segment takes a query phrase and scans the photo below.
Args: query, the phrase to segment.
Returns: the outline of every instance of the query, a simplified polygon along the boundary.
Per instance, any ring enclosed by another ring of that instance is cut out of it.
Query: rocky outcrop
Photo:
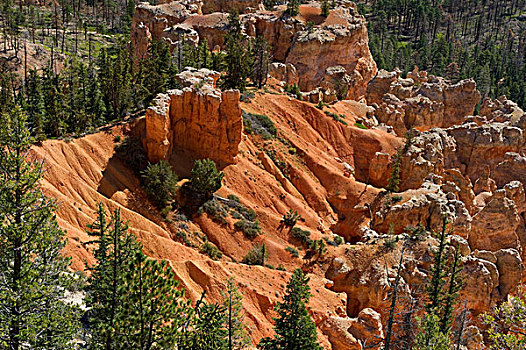
[[[357,100],[365,94],[367,84],[376,73],[376,65],[369,50],[367,30],[365,19],[352,8],[344,8],[340,7],[332,12],[332,16],[338,16],[341,24],[319,26],[298,32],[295,37],[286,60],[287,63],[291,63],[296,67],[300,79],[299,86],[302,91],[310,91],[320,86],[326,74],[326,70],[330,67],[337,66],[343,67],[348,75],[349,87],[347,98]]]
[[[144,145],[150,162],[156,162],[160,160],[171,160],[179,154],[184,154],[194,159],[209,158],[221,165],[233,163],[238,152],[238,146],[241,140],[242,123],[241,112],[239,105],[239,91],[235,90],[222,91],[214,86],[219,73],[206,70],[186,71],[177,76],[185,87],[181,90],[172,90],[165,94],[160,94],[146,112]]]
[[[273,62],[275,63],[270,64],[269,71],[269,76],[283,82],[287,85],[291,85],[298,84],[299,78],[295,67],[291,64],[286,64],[277,62]]]
[[[401,192],[407,189],[417,189],[423,184],[425,179],[431,174],[441,175],[444,170],[451,167],[451,159],[455,159],[455,153],[456,147],[455,140],[451,137],[442,129],[435,129],[421,133],[416,131],[409,144],[404,147],[400,164],[400,183],[399,188]]]
[[[263,5],[262,0],[203,0],[202,9],[203,14],[208,14],[216,12],[220,12],[227,13],[233,9],[237,10],[240,13],[248,13],[263,9]]]
[[[516,179],[522,182],[525,187],[526,185],[526,156],[521,156],[519,153],[510,152],[505,154],[501,162],[496,165],[495,169],[491,172],[491,176],[495,181],[497,186],[501,187],[510,182]]]
[[[484,118],[484,121],[489,121],[503,123],[507,123],[512,126],[518,127],[524,130],[526,123],[526,116],[524,112],[515,102],[509,100],[504,96],[502,96],[495,100],[487,98],[483,101],[480,110],[479,115]]]
[[[381,321],[381,314],[370,308],[365,308],[359,312],[356,318],[342,317],[328,317],[320,326],[322,332],[327,335],[333,350],[361,350],[365,348],[370,349],[381,349],[383,337],[383,329]]]
[[[379,122],[393,127],[395,132],[402,137],[410,128],[416,128],[420,130],[427,130],[433,127],[440,127],[444,128],[463,123],[466,117],[473,114],[475,106],[480,100],[480,94],[476,89],[476,83],[471,79],[452,84],[444,79],[415,70],[406,79],[400,78],[400,71],[390,72],[382,71],[368,84],[366,96],[368,103],[377,105],[376,116]]]
[[[491,171],[500,163],[504,160],[506,153],[511,152],[518,153],[524,146],[524,136],[523,131],[519,128],[507,125],[503,123],[490,123],[478,125],[475,121],[447,129],[447,133],[455,139],[456,145],[456,155],[457,167],[473,181],[474,181],[485,171],[488,166]]]
[[[359,14],[353,6],[341,6],[332,10],[329,17],[312,27],[305,25],[306,20],[291,17],[283,14],[283,10],[272,12],[260,11],[260,2],[253,0],[239,0],[234,2],[216,1],[205,1],[201,7],[198,2],[184,1],[177,1],[154,6],[144,3],[138,5],[133,21],[131,31],[132,42],[137,58],[143,58],[147,53],[147,43],[151,40],[167,40],[174,45],[181,42],[196,43],[206,39],[210,49],[222,48],[224,44],[224,36],[228,28],[228,11],[233,6],[239,8],[245,32],[249,36],[264,36],[272,49],[273,60],[295,66],[297,71],[299,88],[303,91],[310,91],[322,85],[332,91],[327,95],[336,96],[335,91],[342,90],[337,94],[344,98],[358,99],[365,94],[366,85],[376,73],[376,65],[369,50],[367,29],[364,17]],[[308,12],[321,11],[312,5],[305,5]],[[199,38],[193,37],[196,32]]]
[[[370,226],[374,231],[382,233],[401,234],[409,227],[416,227],[422,223],[429,231],[440,232],[444,217],[448,220],[454,233],[462,237],[467,237],[472,225],[472,219],[464,203],[457,199],[456,194],[447,191],[449,184],[441,185],[430,182],[426,182],[417,190],[409,190],[397,196],[381,193],[374,201],[371,205],[371,210],[373,214]],[[442,180],[437,178],[436,181]]]
[[[500,249],[512,248],[521,251],[520,242],[517,234],[517,230],[521,221],[514,201],[506,196],[506,190],[497,190],[487,201],[486,206],[473,217],[471,232],[469,234],[469,242],[472,249],[496,251]]]

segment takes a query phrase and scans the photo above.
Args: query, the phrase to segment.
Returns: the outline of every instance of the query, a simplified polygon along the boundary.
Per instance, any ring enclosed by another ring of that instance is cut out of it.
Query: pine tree
[[[286,13],[291,16],[295,16],[299,14],[299,9],[300,1],[298,0],[290,0],[287,2],[287,6]]]
[[[91,275],[88,281],[86,304],[91,308],[90,327],[92,333],[91,346],[96,349],[104,349],[109,350],[117,348],[116,333],[115,325],[117,317],[122,311],[121,299],[122,295],[120,287],[124,284],[124,276],[128,262],[140,248],[134,237],[127,232],[129,226],[121,221],[119,209],[114,210],[108,222],[104,208],[99,204],[97,210],[97,216],[94,222],[88,226],[88,234],[96,239],[88,243],[94,247],[92,252],[96,261],[94,265],[87,268]]]
[[[118,291],[119,297],[118,302],[121,307],[115,318],[116,348],[124,350],[131,349],[147,350],[160,349],[172,349],[176,346],[179,329],[184,321],[181,316],[185,314],[190,300],[184,299],[184,290],[179,289],[179,281],[175,279],[175,275],[171,267],[165,260],[159,262],[151,259],[142,253],[141,249],[137,249],[132,257],[125,263],[126,271],[123,282]]]
[[[330,13],[330,5],[328,0],[323,0],[321,6],[321,15],[324,17],[328,17]]]
[[[269,71],[270,60],[268,43],[266,41],[262,36],[257,36],[254,43],[254,61],[252,74],[251,79],[258,89],[262,88],[266,83]]]
[[[17,350],[29,347],[36,349],[70,349],[73,336],[78,330],[78,326],[76,310],[69,304],[65,302],[65,292],[70,282],[70,274],[66,271],[70,261],[62,255],[61,250],[65,247],[64,233],[58,226],[54,213],[55,209],[54,203],[44,196],[39,187],[39,182],[43,176],[43,163],[34,160],[26,161],[32,140],[27,126],[27,117],[21,111],[19,107],[15,107],[10,114],[2,115],[0,126],[0,147],[2,151],[0,158],[0,243],[0,326],[0,344],[4,344],[9,350]]]
[[[41,141],[45,139],[45,136],[43,132],[43,124],[45,116],[44,111],[44,103],[41,79],[34,69],[29,71],[29,75],[26,82],[27,98],[27,106],[26,110],[28,117],[28,122],[31,129],[31,133],[37,141]]]
[[[242,91],[246,90],[247,80],[252,70],[253,60],[252,42],[243,35],[238,12],[236,10],[232,10],[229,15],[229,30],[225,38],[225,55],[224,60],[226,73],[221,84],[223,88],[230,89],[238,89]]]
[[[447,275],[446,263],[447,263],[447,227],[448,221],[444,216],[441,230],[438,234],[438,246],[434,253],[433,262],[430,273],[431,277],[427,288],[429,301],[426,307],[428,314],[436,313],[443,301],[443,289],[446,282],[445,278]]]
[[[90,327],[92,331],[91,347],[95,349],[115,350],[138,349],[171,348],[175,346],[182,317],[179,316],[186,311],[188,303],[184,298],[184,292],[178,289],[178,283],[170,266],[166,263],[148,259],[142,252],[141,246],[132,234],[128,233],[128,226],[121,221],[119,209],[115,210],[108,221],[103,206],[99,204],[95,221],[89,227],[88,234],[96,239],[90,243],[96,245],[94,252],[96,263],[88,268],[92,274],[89,280],[88,293],[86,301],[91,310]]]
[[[103,101],[102,96],[101,88],[99,80],[92,66],[88,67],[88,72],[86,88],[86,97],[87,101],[86,112],[88,114],[90,121],[90,126],[95,127],[102,126],[105,120],[104,117],[106,114],[106,109]]]
[[[124,116],[129,110],[133,104],[132,97],[132,65],[129,53],[124,44],[108,49],[103,49],[100,54],[98,65],[100,68],[99,73],[100,85],[102,89],[103,99],[106,109],[107,119],[110,120]],[[115,57],[112,57],[111,51],[115,51]]]
[[[191,187],[195,193],[204,197],[209,197],[221,187],[222,180],[224,176],[224,172],[218,172],[215,164],[212,160],[208,159],[201,160],[196,160],[192,169],[191,174]]]
[[[153,164],[149,164],[147,168],[143,171],[141,175],[144,182],[144,188],[150,199],[160,208],[164,208],[175,195],[177,190],[177,175],[172,170],[169,164],[165,161],[160,161],[159,163]]]
[[[243,298],[237,287],[233,278],[230,278],[222,290],[221,293],[223,300],[223,305],[226,315],[224,323],[224,327],[227,329],[228,335],[228,350],[239,350],[244,348],[249,345],[250,341],[247,334],[244,322],[244,316],[242,304],[242,300]]]
[[[417,335],[413,349],[418,350],[448,350],[452,347],[448,335],[441,332],[440,327],[440,320],[438,316],[431,314],[426,314],[420,321],[420,326],[419,324],[420,331]]]
[[[275,324],[274,329],[276,333],[274,338],[265,338],[258,344],[258,348],[268,350],[277,350],[281,349],[294,350],[322,350],[317,340],[316,327],[307,310],[306,304],[311,296],[310,289],[308,285],[309,279],[300,269],[296,269],[293,274],[286,288],[286,293],[282,302],[278,302],[275,309],[280,317],[274,318]]]
[[[461,257],[462,257],[459,246],[456,245],[453,260],[449,265],[449,275],[447,283],[447,286],[441,307],[440,322],[440,330],[445,334],[449,333],[453,322],[454,312],[458,297],[459,292],[464,284],[460,274],[463,268]]]
[[[229,349],[228,344],[228,332],[224,325],[227,319],[225,307],[217,304],[209,304],[203,301],[204,293],[202,297],[196,304],[191,315],[187,326],[189,330],[185,331],[179,339],[177,346],[178,350],[225,350]]]

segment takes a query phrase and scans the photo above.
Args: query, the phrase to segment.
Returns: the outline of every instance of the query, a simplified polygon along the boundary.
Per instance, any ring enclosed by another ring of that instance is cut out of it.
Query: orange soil
[[[272,335],[271,309],[284,293],[284,288],[292,270],[299,266],[310,273],[313,296],[309,305],[315,321],[319,323],[330,314],[344,315],[346,308],[346,295],[333,292],[326,288],[321,266],[340,254],[343,247],[329,247],[326,255],[317,263],[292,257],[284,248],[288,246],[298,246],[287,230],[278,230],[279,222],[289,208],[296,210],[305,218],[298,225],[312,232],[313,240],[329,236],[331,227],[345,235],[355,231],[368,220],[354,208],[372,200],[379,190],[345,175],[344,161],[354,167],[357,173],[368,171],[368,163],[377,151],[392,153],[402,143],[399,139],[377,130],[363,130],[353,126],[356,116],[360,114],[355,105],[342,102],[326,109],[344,115],[349,126],[344,126],[310,104],[276,94],[257,94],[252,102],[243,104],[242,108],[248,112],[265,114],[273,120],[283,141],[275,140],[265,141],[254,135],[243,137],[237,164],[226,167],[224,183],[218,194],[225,197],[229,194],[237,195],[243,204],[257,212],[263,234],[252,241],[233,229],[233,221],[222,227],[203,214],[187,224],[190,232],[203,232],[225,255],[220,261],[213,261],[195,249],[179,243],[175,237],[177,230],[175,224],[168,224],[148,202],[133,171],[114,156],[115,136],[129,133],[133,125],[119,126],[69,142],[50,140],[32,148],[33,155],[46,161],[47,171],[42,185],[46,193],[58,201],[57,217],[60,225],[67,231],[68,243],[66,253],[72,257],[72,269],[79,270],[92,258],[82,243],[90,240],[85,230],[87,224],[93,221],[95,207],[99,201],[110,211],[120,207],[123,220],[129,221],[132,230],[143,244],[145,253],[154,258],[169,260],[188,295],[195,301],[205,289],[209,301],[219,301],[221,286],[230,277],[234,277],[244,295],[244,306],[254,343],[263,336]],[[265,267],[237,264],[255,242],[266,242],[270,255],[268,263],[274,266],[282,264],[289,272],[283,272]],[[275,149],[277,158],[288,164],[290,181],[269,171],[262,163],[260,153],[266,149]],[[332,348],[320,330],[319,335],[325,349]]]

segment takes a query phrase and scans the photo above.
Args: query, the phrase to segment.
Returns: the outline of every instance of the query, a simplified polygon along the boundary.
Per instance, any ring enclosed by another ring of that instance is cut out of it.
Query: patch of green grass
[[[359,122],[355,122],[355,126],[361,129],[365,129],[365,130],[369,129],[368,127],[363,124]]]

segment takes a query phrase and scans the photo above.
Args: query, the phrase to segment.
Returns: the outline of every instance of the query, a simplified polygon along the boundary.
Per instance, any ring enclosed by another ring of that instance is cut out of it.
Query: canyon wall
[[[235,162],[239,144],[241,140],[242,125],[241,110],[239,104],[239,91],[231,90],[221,91],[215,86],[220,73],[204,69],[200,70],[188,70],[178,74],[178,78],[184,87],[182,90],[171,90],[164,94],[158,95],[146,112],[143,144],[150,162],[154,163],[163,160],[173,161],[185,155],[191,159],[197,159],[208,158],[214,160],[221,167]]]

